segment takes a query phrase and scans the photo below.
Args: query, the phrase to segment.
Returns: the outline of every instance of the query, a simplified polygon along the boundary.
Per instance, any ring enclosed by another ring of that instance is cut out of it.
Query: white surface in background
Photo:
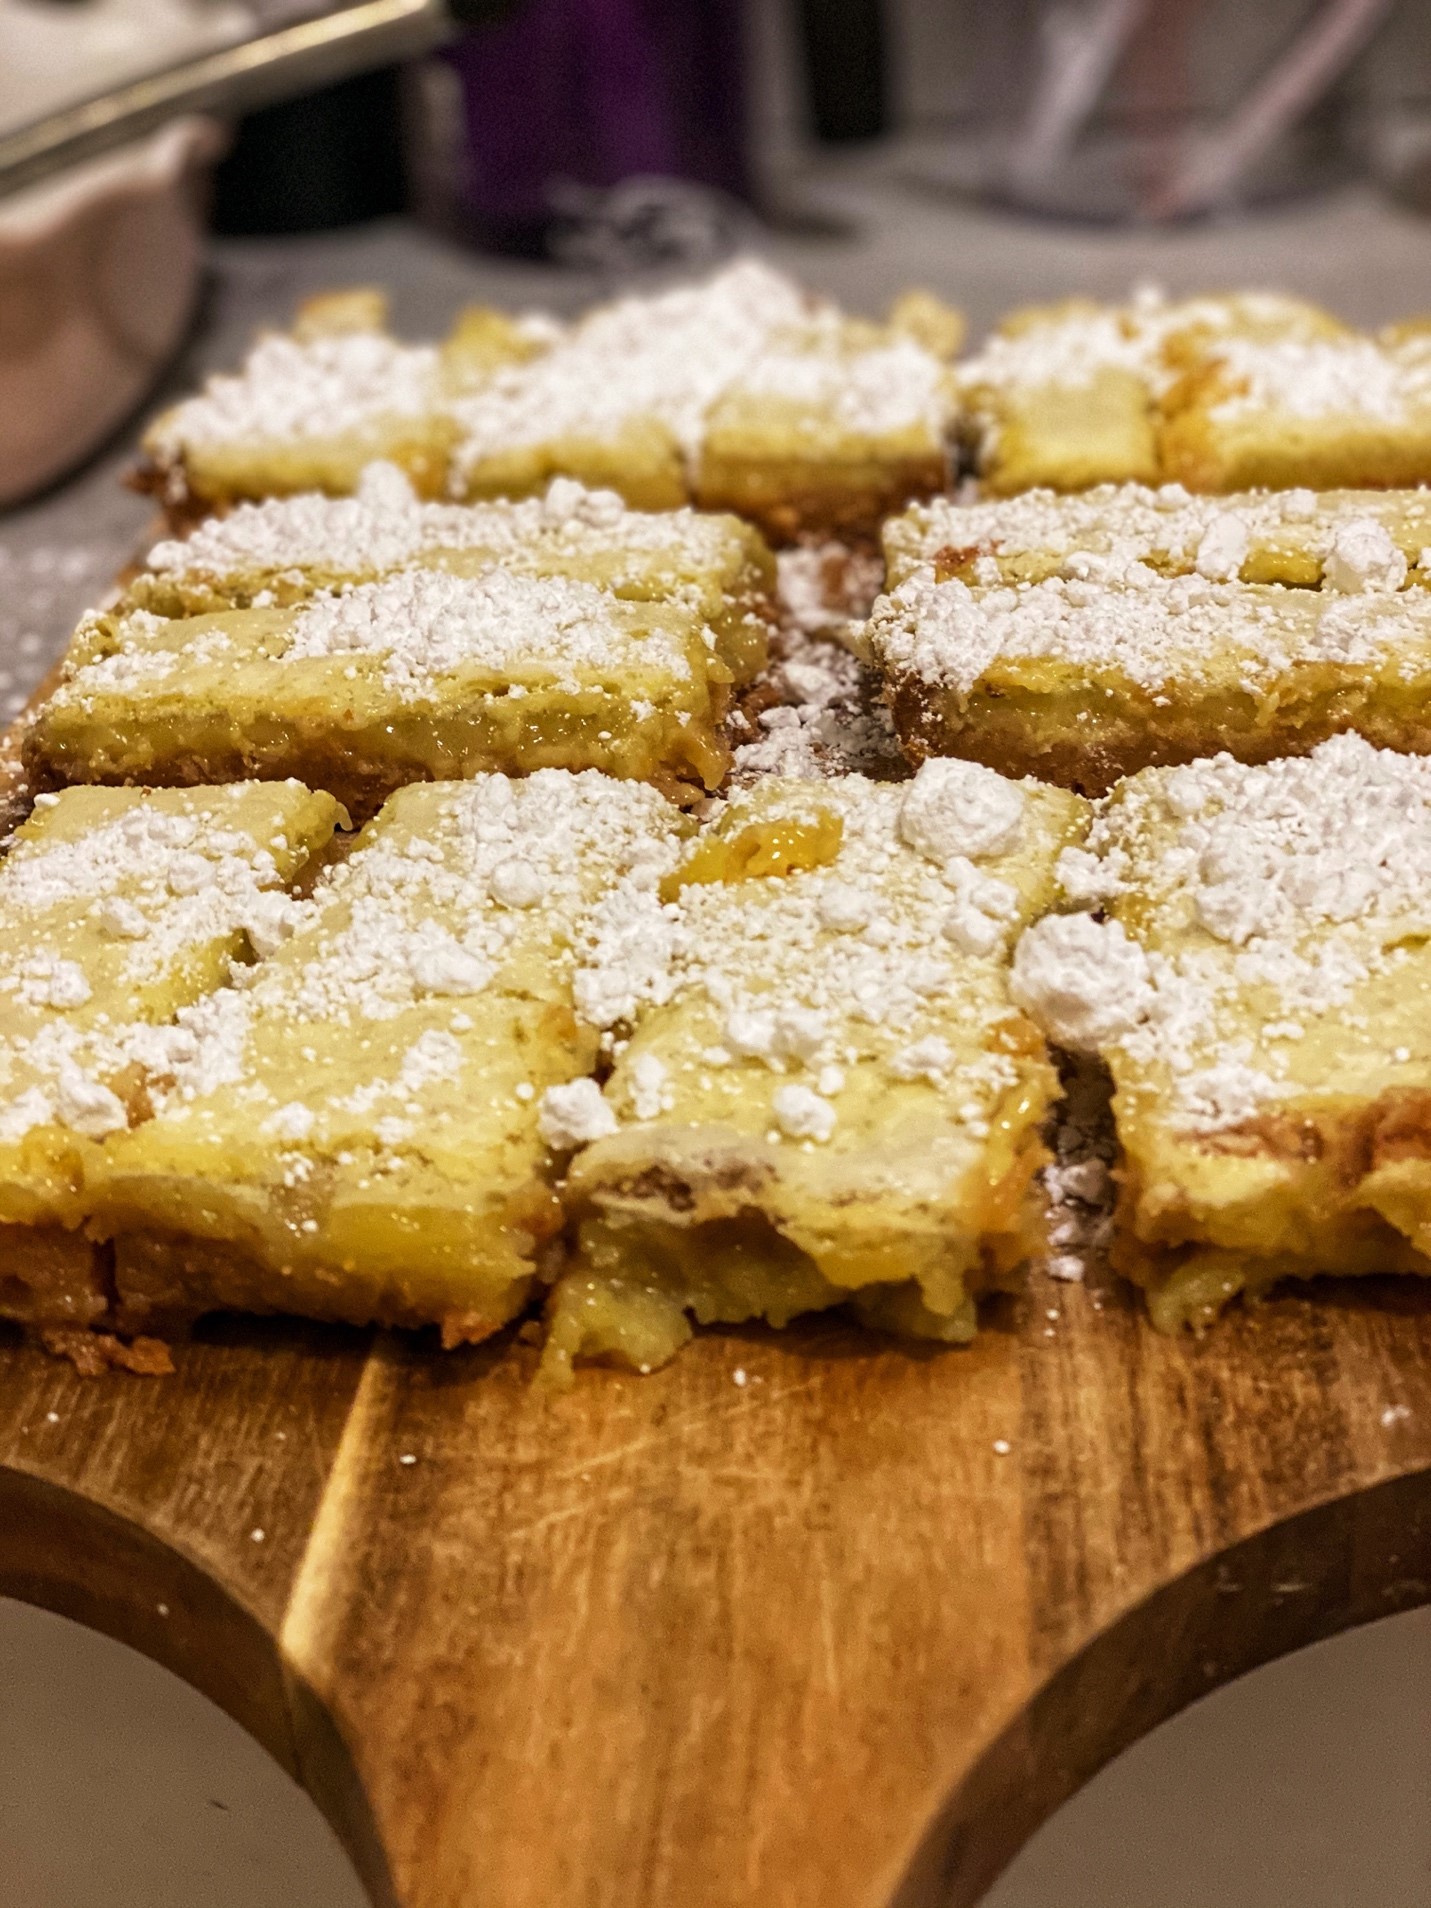
[[[64,1619],[0,1598],[0,1899],[6,1908],[366,1908],[367,1899],[317,1809],[256,1743],[207,1700],[142,1656]]]
[[[213,0],[201,6],[190,0],[86,0],[86,5],[55,4],[55,0],[0,0],[0,133],[11,131],[64,107],[185,58],[232,43],[254,30],[255,22],[249,7],[234,0]]]
[[[1431,1899],[1431,1609],[1388,1620],[1271,1665],[1194,1706],[1118,1759],[1044,1827],[987,1898],[983,1908],[1424,1908]],[[0,1599],[0,1893],[7,1908],[361,1908],[366,1900],[318,1811],[250,1739],[208,1702],[142,1657],[57,1617]]]
[[[1365,1627],[1280,1660],[1205,1698],[1109,1765],[1045,1824],[986,1897],[982,1908],[1422,1908],[1431,1902],[1431,1609],[1422,1609]]]

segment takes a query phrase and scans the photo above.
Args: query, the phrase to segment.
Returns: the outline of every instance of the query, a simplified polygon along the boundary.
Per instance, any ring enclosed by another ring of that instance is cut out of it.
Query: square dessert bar
[[[289,606],[326,591],[374,581],[401,569],[428,568],[471,577],[496,567],[527,575],[571,577],[634,601],[671,601],[698,615],[717,635],[717,653],[742,681],[764,665],[775,583],[774,560],[756,529],[732,516],[681,510],[659,513],[634,512],[612,491],[588,491],[571,479],[554,479],[544,497],[464,506],[421,501],[395,465],[369,465],[351,498],[315,493],[241,504],[227,515],[204,522],[186,539],[157,544],[125,592],[124,605],[172,617],[259,606]]]
[[[423,495],[443,494],[452,437],[451,402],[506,363],[523,360],[545,349],[560,329],[547,318],[512,318],[481,307],[467,311],[441,346],[400,344],[388,333],[386,298],[372,290],[317,297],[301,308],[292,333],[261,336],[239,373],[210,377],[203,391],[160,416],[146,433],[141,481],[159,495],[179,523],[240,500],[319,489],[343,495],[354,488],[365,465],[382,458],[403,468]]]
[[[1425,333],[1408,334],[1258,337],[1229,336],[1208,340],[1164,399],[1160,438],[1162,474],[1198,490],[1220,491],[1305,484],[1319,488],[1414,485],[1431,478],[1431,353]]]
[[[277,945],[294,912],[288,891],[343,817],[334,800],[291,782],[158,791],[81,787],[41,796],[0,862],[0,1315],[43,1328],[85,1327],[105,1313],[109,1296],[97,1251],[79,1227],[88,1214],[83,1167],[97,1142],[147,1115],[152,1096],[192,1052],[193,1038],[176,1022],[180,1011],[228,981],[231,964]]]
[[[929,299],[902,300],[885,326],[855,324],[768,267],[745,259],[704,283],[600,306],[544,355],[501,372],[455,405],[454,490],[466,497],[537,494],[558,473],[612,488],[642,509],[670,508],[687,501],[744,513],[781,541],[806,530],[875,532],[879,517],[895,503],[943,487],[955,403],[944,359],[958,345],[958,321]]]
[[[589,1083],[574,1123],[560,1094],[546,1109],[552,1143],[574,1147],[565,1199],[579,1225],[577,1259],[549,1300],[546,1370],[560,1379],[575,1357],[608,1357],[646,1369],[670,1356],[700,1322],[764,1318],[779,1327],[797,1314],[848,1302],[861,1320],[892,1331],[955,1342],[974,1335],[978,1295],[1005,1280],[1036,1243],[1027,1194],[1043,1155],[1039,1127],[1058,1086],[1042,1040],[1008,994],[1010,943],[1052,900],[1055,857],[1083,831],[1085,805],[1063,790],[1007,780],[975,764],[930,762],[910,784],[768,779],[735,795],[665,885],[666,919],[648,897],[649,929],[621,919],[591,950],[581,977],[589,993],[628,997],[622,1023],[631,1029],[601,1098]],[[635,990],[627,970],[632,945],[666,949],[663,968]]]
[[[1014,993],[1056,1042],[1103,1054],[1111,1070],[1122,1155],[1114,1262],[1144,1289],[1156,1325],[1205,1324],[1238,1291],[1257,1294],[1287,1275],[1431,1272],[1431,760],[1380,751],[1347,734],[1324,743],[1311,756],[1249,767],[1222,756],[1186,767],[1147,770],[1117,788],[1095,820],[1086,851],[1066,858],[1062,871],[1070,900],[1101,903],[1107,914],[1051,916],[1024,935],[1014,959]]]
[[[885,523],[883,535],[889,590],[917,575],[984,586],[1040,582],[1051,576],[1115,582],[1142,566],[1163,575],[1199,574],[1211,580],[1350,590],[1428,582],[1431,572],[1420,568],[1423,553],[1431,566],[1431,490],[1275,490],[1202,497],[1174,484],[1153,487],[1109,484],[1069,495],[1039,488],[1014,497],[967,503],[937,498]]]
[[[594,767],[655,784],[689,801],[720,781],[730,760],[721,725],[734,672],[717,654],[717,638],[695,613],[671,603],[623,601],[583,581],[492,570],[472,577],[416,568],[282,608],[236,610],[189,619],[164,619],[144,611],[99,616],[82,625],[72,646],[66,679],[39,712],[26,740],[26,763],[41,781],[179,783],[295,774],[334,793],[356,817],[370,816],[394,788],[415,780],[464,778],[480,772]]]
[[[770,344],[713,404],[706,418],[696,471],[696,499],[706,508],[732,510],[767,527],[776,540],[789,544],[804,532],[867,538],[887,515],[911,498],[939,493],[950,478],[948,441],[954,414],[952,375],[920,340],[895,328],[831,319],[777,334]]]
[[[1351,336],[1329,315],[1301,301],[1265,293],[1171,301],[1149,290],[1122,306],[1104,306],[1082,298],[1014,311],[1004,320],[977,354],[957,368],[966,434],[982,486],[1002,496],[1038,486],[1073,492],[1102,483],[1155,483],[1183,473],[1165,468],[1160,431],[1162,397],[1223,337],[1314,339]],[[1198,487],[1241,488],[1265,479],[1244,478],[1241,482]]]
[[[1071,576],[983,589],[918,573],[878,603],[865,633],[871,659],[882,670],[901,742],[909,756],[959,755],[1098,795],[1140,767],[1184,762],[1223,750],[1254,763],[1308,750],[1331,734],[1353,729],[1380,745],[1413,752],[1431,751],[1431,594],[1422,589],[1314,590],[1210,581],[1198,574],[1168,577],[1146,571],[1111,585]],[[1370,524],[1376,562],[1357,560],[1383,584],[1406,574],[1404,559],[1383,530]]]
[[[597,1057],[599,1030],[574,985],[575,970],[605,906],[632,909],[672,871],[691,823],[651,788],[589,774],[541,773],[514,783],[501,776],[401,789],[318,886],[296,930],[244,986],[213,997],[192,1021],[196,1047],[153,1119],[103,1146],[89,1171],[95,1228],[115,1239],[115,1282],[123,1324],[160,1326],[218,1307],[408,1325],[437,1321],[448,1344],[484,1337],[521,1309],[534,1287],[544,1248],[563,1226],[540,1125],[545,1090],[588,1075]]]

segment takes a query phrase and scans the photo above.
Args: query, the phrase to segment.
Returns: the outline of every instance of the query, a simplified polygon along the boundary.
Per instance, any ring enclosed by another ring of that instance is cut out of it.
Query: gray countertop
[[[1310,295],[1352,321],[1369,325],[1431,307],[1431,226],[1361,186],[1241,221],[1172,231],[1106,229],[1020,219],[914,185],[911,152],[895,151],[804,169],[778,182],[783,202],[794,209],[785,229],[764,234],[759,247],[773,259],[858,310],[877,310],[908,283],[923,283],[966,310],[975,337],[1012,304],[1079,292],[1112,298],[1149,279],[1177,293],[1255,284]],[[392,290],[395,327],[407,336],[435,335],[471,299],[572,312],[602,288],[586,274],[472,254],[410,223],[393,222],[297,239],[215,242],[207,290],[187,349],[145,411],[183,391],[211,370],[235,364],[256,328],[285,321],[299,298],[341,284],[378,283]],[[0,717],[15,712],[60,652],[76,618],[146,538],[153,506],[121,485],[143,418],[139,418],[72,480],[0,519]]]

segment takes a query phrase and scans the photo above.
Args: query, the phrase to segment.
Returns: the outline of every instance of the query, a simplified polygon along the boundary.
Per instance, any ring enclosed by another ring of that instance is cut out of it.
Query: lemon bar
[[[425,495],[443,494],[452,437],[451,403],[505,364],[537,354],[558,334],[558,327],[543,317],[512,319],[480,309],[465,313],[443,346],[401,344],[387,332],[386,299],[372,291],[316,298],[301,310],[293,332],[261,336],[239,373],[212,376],[201,393],[163,413],[144,436],[142,482],[160,496],[179,520],[244,499],[319,489],[341,494],[352,491],[364,466],[380,458],[400,466]]]
[[[1352,334],[1329,338],[1221,338],[1204,348],[1166,400],[1160,434],[1162,474],[1198,490],[1221,491],[1306,484],[1317,488],[1416,485],[1431,477],[1431,358],[1421,337],[1388,340]]]
[[[797,1314],[849,1302],[864,1321],[898,1332],[953,1342],[973,1336],[978,1295],[1004,1280],[1031,1248],[1027,1194],[1043,1155],[1038,1131],[1057,1084],[1042,1040],[1008,995],[1010,941],[1052,899],[1054,859],[1082,830],[1085,805],[1065,791],[1007,780],[975,764],[931,762],[907,785],[881,785],[853,776],[814,783],[770,778],[735,795],[661,890],[669,905],[664,924],[653,899],[644,933],[630,919],[593,949],[583,973],[599,995],[620,989],[631,944],[670,946],[665,972],[636,1001],[604,1095],[585,1082],[579,1131],[565,1131],[565,1097],[544,1108],[552,1141],[574,1147],[565,1196],[579,1226],[578,1260],[550,1299],[545,1370],[560,1380],[576,1357],[610,1357],[645,1369],[671,1355],[690,1334],[689,1314],[703,1322],[764,1318],[779,1327]]]
[[[1172,301],[1149,289],[1122,305],[1101,305],[1082,298],[1011,312],[977,354],[958,367],[965,431],[983,488],[1000,496],[1040,486],[1071,492],[1103,483],[1156,483],[1175,472],[1164,470],[1159,401],[1217,337],[1320,337],[1345,336],[1345,328],[1313,305],[1263,292]]]
[[[164,619],[143,611],[92,618],[73,643],[66,679],[39,712],[27,738],[27,762],[36,777],[65,781],[173,783],[295,774],[334,793],[355,816],[369,816],[395,787],[414,780],[462,778],[481,771],[595,767],[657,784],[689,800],[720,781],[730,760],[721,725],[733,673],[716,652],[716,636],[693,613],[672,603],[624,602],[586,582],[492,570],[472,578],[420,568],[281,608],[238,610],[189,619]]]
[[[808,310],[808,297],[794,282],[755,260],[743,260],[704,281],[651,296],[629,296],[595,308],[542,357],[505,370],[454,406],[458,435],[452,468],[457,495],[471,497],[541,493],[555,474],[619,491],[635,508],[670,509],[689,500],[688,465],[698,454],[706,412],[727,385],[758,356],[776,330],[799,323]]]
[[[89,1173],[96,1228],[115,1239],[115,1281],[124,1322],[155,1327],[217,1307],[408,1325],[438,1321],[448,1344],[487,1336],[527,1303],[546,1247],[563,1225],[540,1123],[546,1090],[586,1077],[596,1060],[602,1020],[576,982],[577,963],[606,906],[630,907],[671,872],[690,824],[650,787],[550,770],[518,782],[499,776],[401,789],[317,888],[295,933],[256,970],[250,985],[215,997],[191,1021],[196,1050],[151,1121],[106,1143]],[[646,951],[631,949],[628,966],[639,971]]]
[[[278,944],[296,905],[286,891],[328,839],[341,815],[332,799],[291,782],[157,791],[79,787],[40,797],[0,865],[0,1315],[45,1328],[88,1327],[109,1303],[101,1264],[79,1225],[88,1216],[82,1168],[97,1142],[146,1115],[151,1097],[193,1045],[175,1020],[180,1010],[227,981],[231,963]]]
[[[569,576],[635,601],[673,601],[696,613],[716,633],[720,657],[743,679],[763,666],[773,606],[774,560],[757,531],[734,517],[683,510],[659,513],[632,512],[613,491],[589,491],[571,479],[554,479],[543,497],[465,506],[421,501],[397,466],[379,463],[365,469],[351,498],[314,493],[247,503],[199,525],[187,539],[158,543],[125,591],[124,605],[166,616],[190,616],[237,608],[292,605],[323,591],[376,580],[418,566],[471,576],[495,568],[536,576]]]
[[[769,267],[747,258],[701,283],[599,306],[542,356],[501,371],[455,405],[454,489],[464,497],[539,494],[558,473],[617,490],[637,508],[668,509],[690,500],[747,514],[781,539],[800,529],[872,528],[883,508],[942,485],[946,468],[945,437],[954,412],[953,389],[941,355],[958,341],[952,313],[936,324],[928,304],[896,306],[887,328],[855,325]]]
[[[1117,587],[1065,577],[988,589],[916,575],[877,604],[866,633],[869,655],[884,674],[900,741],[910,756],[959,755],[1097,794],[1140,767],[1189,761],[1222,748],[1246,762],[1305,752],[1330,734],[1351,728],[1381,745],[1408,751],[1431,751],[1431,598],[1424,589],[1321,591],[1209,581],[1197,574],[1167,578],[1152,575]]]
[[[952,375],[919,339],[897,329],[830,317],[777,335],[712,405],[704,424],[695,479],[696,499],[706,508],[732,510],[765,526],[778,542],[789,543],[805,532],[872,538],[883,518],[910,499],[943,491],[950,480],[949,448],[956,408]]]
[[[1054,575],[1114,583],[1146,568],[1167,576],[1196,573],[1211,580],[1353,590],[1431,581],[1431,490],[1279,490],[1201,497],[1174,483],[1157,487],[1106,484],[1073,495],[1034,489],[1015,497],[963,503],[941,498],[916,506],[885,524],[883,535],[888,585],[892,590],[918,573],[980,585],[1039,582]]]
[[[1247,767],[1224,755],[1179,768],[1147,770],[1118,787],[1094,822],[1088,844],[1062,866],[1068,898],[1107,911],[1048,917],[1022,937],[1014,961],[1014,993],[1056,1042],[1106,1057],[1123,1155],[1113,1260],[1145,1290],[1155,1324],[1207,1323],[1236,1292],[1259,1293],[1286,1275],[1431,1272],[1431,760],[1379,751],[1356,735],[1337,736],[1303,757]]]

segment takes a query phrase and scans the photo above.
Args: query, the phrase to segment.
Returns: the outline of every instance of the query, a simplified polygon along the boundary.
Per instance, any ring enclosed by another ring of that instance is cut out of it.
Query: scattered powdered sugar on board
[[[1079,1283],[1100,1266],[1112,1233],[1115,1189],[1112,1170],[1118,1151],[1111,1107],[1111,1082],[1105,1068],[1085,1056],[1062,1057],[1059,1070],[1064,1095],[1053,1113],[1046,1138],[1054,1157],[1041,1175],[1046,1198],[1047,1253],[1043,1268],[1050,1278],[1067,1283]]]
[[[793,546],[777,553],[778,608],[783,622],[804,636],[822,636],[853,648],[858,630],[867,618],[883,583],[883,563],[877,554],[832,539]]]
[[[747,783],[764,774],[813,779],[856,772],[877,780],[902,780],[911,772],[901,752],[875,675],[846,646],[869,612],[883,572],[879,558],[832,540],[781,552],[778,559],[778,604],[781,625],[772,642],[769,667],[743,692],[729,720],[737,783]]]

